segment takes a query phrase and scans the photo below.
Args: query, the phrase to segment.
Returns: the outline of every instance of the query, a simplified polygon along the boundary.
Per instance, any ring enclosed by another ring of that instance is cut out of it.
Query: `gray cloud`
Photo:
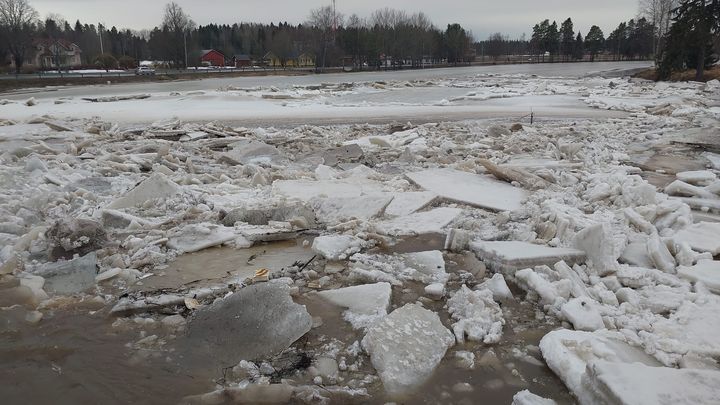
[[[356,13],[361,16],[368,16],[373,10],[387,6],[412,12],[422,11],[429,15],[435,24],[442,27],[449,23],[458,22],[472,31],[477,39],[482,39],[494,32],[502,32],[518,38],[523,32],[530,36],[533,25],[543,19],[557,20],[558,24],[567,17],[572,17],[576,28],[585,34],[591,25],[597,24],[607,33],[623,21],[636,16],[637,6],[636,0],[605,0],[601,2],[594,0],[491,0],[389,0],[338,0],[338,10],[346,15]],[[162,0],[29,0],[42,16],[52,13],[61,14],[72,23],[77,19],[90,23],[102,22],[109,26],[137,29],[152,28],[160,23],[164,6],[168,1]],[[304,21],[310,9],[329,4],[331,0],[176,0],[192,17],[198,24],[217,23],[231,23],[247,21],[268,22],[286,21],[290,23],[299,23]]]

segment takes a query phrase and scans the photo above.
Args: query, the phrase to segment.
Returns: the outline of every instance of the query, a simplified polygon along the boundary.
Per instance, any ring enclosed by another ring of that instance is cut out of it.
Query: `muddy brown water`
[[[201,394],[215,389],[224,376],[223,366],[192,355],[176,336],[156,322],[150,325],[124,320],[124,327],[111,326],[117,320],[96,304],[91,307],[73,306],[44,311],[45,318],[35,326],[24,321],[25,310],[20,308],[0,311],[0,404],[177,404],[184,396]],[[564,404],[574,401],[561,381],[547,368],[537,347],[542,336],[558,326],[557,322],[538,317],[535,306],[522,300],[520,292],[516,290],[516,299],[502,306],[506,323],[502,341],[496,345],[469,343],[452,347],[431,378],[414,393],[403,398],[387,398],[379,380],[367,386],[369,397],[360,399],[355,403],[382,404],[391,401],[400,404],[465,404],[486,403],[509,404],[517,391],[526,389]],[[143,280],[142,289],[174,288],[237,277],[260,267],[276,270],[313,256],[312,251],[299,240],[268,244],[245,250],[218,248],[181,256],[160,275]],[[343,310],[310,294],[296,298],[296,302],[305,305],[312,316],[323,321],[292,346],[313,356],[323,355],[326,343],[342,341],[342,350],[363,337],[363,331],[354,330],[342,317]],[[442,248],[444,236],[439,234],[408,238],[389,248],[379,248],[385,253],[400,253]],[[392,310],[423,296],[423,284],[409,282],[393,289]],[[375,373],[368,357],[362,355],[357,372],[342,372],[343,383]],[[459,350],[472,351],[476,357],[476,369],[468,371],[457,366],[454,353]],[[446,255],[449,273],[477,264],[458,255]],[[425,306],[437,312],[446,328],[452,324],[443,302],[426,302]],[[164,345],[141,348],[135,342],[154,333],[165,341]],[[301,371],[291,377],[295,383],[313,385],[312,376]],[[458,383],[467,383],[473,390],[460,392],[452,388]],[[347,403],[347,399],[333,398],[332,403]],[[460,285],[452,284],[448,290],[456,290]]]
[[[31,325],[16,319],[24,314],[1,312],[0,318],[4,318],[0,341],[0,403],[11,405],[32,404],[74,405],[81,404],[174,404],[186,395],[213,390],[212,369],[197,367],[191,364],[180,364],[174,357],[158,352],[142,357],[125,345],[140,338],[137,330],[125,330],[111,327],[113,319],[101,311],[91,314],[86,310],[58,310],[53,314],[47,314],[38,325]],[[5,329],[11,323],[15,325]]]
[[[315,255],[310,248],[311,238],[260,244],[246,249],[237,249],[229,247],[217,247],[179,256],[165,268],[153,271],[154,275],[144,280],[132,288],[141,291],[149,291],[161,289],[173,289],[185,286],[196,286],[210,282],[230,278],[241,280],[253,276],[256,270],[265,268],[273,272],[290,267],[297,262],[306,263]],[[308,242],[306,247],[304,241]]]

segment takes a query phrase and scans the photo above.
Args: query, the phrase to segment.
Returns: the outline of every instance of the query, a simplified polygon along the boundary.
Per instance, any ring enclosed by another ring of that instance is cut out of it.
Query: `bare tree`
[[[0,28],[3,32],[1,36],[6,42],[6,46],[13,58],[15,64],[16,72],[20,73],[21,68],[25,61],[27,49],[32,45],[32,38],[38,14],[36,10],[28,4],[27,0],[0,0]]]
[[[663,46],[664,38],[669,31],[672,24],[672,11],[677,8],[679,4],[679,0],[639,0],[639,14],[649,20],[654,28],[653,49],[656,59],[659,60]]]
[[[334,29],[339,26],[343,25],[344,18],[342,14],[338,13],[330,6],[326,6],[311,10],[306,24],[316,29],[318,50],[321,57],[319,67],[324,68],[326,64],[327,51],[331,41],[334,39]]]
[[[184,54],[185,60],[184,66],[187,67],[187,54],[186,37],[189,31],[193,29],[195,25],[191,18],[183,10],[177,3],[171,2],[166,5],[163,20],[163,27],[170,33],[171,39],[170,38],[171,48],[170,53],[176,66],[180,65]]]

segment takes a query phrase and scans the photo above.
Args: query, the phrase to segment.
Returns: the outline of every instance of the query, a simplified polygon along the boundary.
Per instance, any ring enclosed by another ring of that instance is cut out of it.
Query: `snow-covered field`
[[[10,343],[0,348],[5,353],[26,353],[31,341],[36,353],[71,344],[84,333],[77,319],[97,320],[96,340],[124,357],[116,367],[131,367],[171,383],[189,375],[194,379],[168,396],[131,379],[118,388],[88,371],[99,367],[105,354],[74,359],[34,353],[45,361],[7,360],[1,393],[7,398],[45,398],[24,377],[62,370],[44,383],[46,390],[101,386],[68,396],[68,402],[118,400],[145,403],[305,402],[310,403],[539,403],[682,404],[715,403],[720,396],[720,296],[720,179],[720,83],[654,83],[629,78],[542,71],[538,73],[460,69],[426,73],[333,76],[324,84],[305,78],[207,81],[148,88],[86,87],[0,97],[0,308]]]

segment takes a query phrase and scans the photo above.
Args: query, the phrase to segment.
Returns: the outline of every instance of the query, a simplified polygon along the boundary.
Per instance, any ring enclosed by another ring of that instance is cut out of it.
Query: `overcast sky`
[[[606,35],[622,21],[635,17],[637,10],[637,0],[425,0],[338,0],[337,9],[346,16],[355,13],[361,16],[369,16],[372,11],[386,6],[411,12],[424,11],[438,27],[444,27],[449,23],[457,22],[472,31],[476,39],[485,39],[491,32],[502,32],[517,38],[524,33],[530,36],[534,24],[546,18],[560,22],[570,16],[575,23],[575,28],[585,35],[592,24],[600,25]],[[140,29],[151,28],[160,24],[166,0],[29,0],[43,18],[51,13],[60,14],[73,25],[78,18],[84,23],[102,22],[109,27]],[[305,20],[310,9],[329,4],[331,0],[176,0],[197,24],[248,22],[276,22],[300,23]]]

